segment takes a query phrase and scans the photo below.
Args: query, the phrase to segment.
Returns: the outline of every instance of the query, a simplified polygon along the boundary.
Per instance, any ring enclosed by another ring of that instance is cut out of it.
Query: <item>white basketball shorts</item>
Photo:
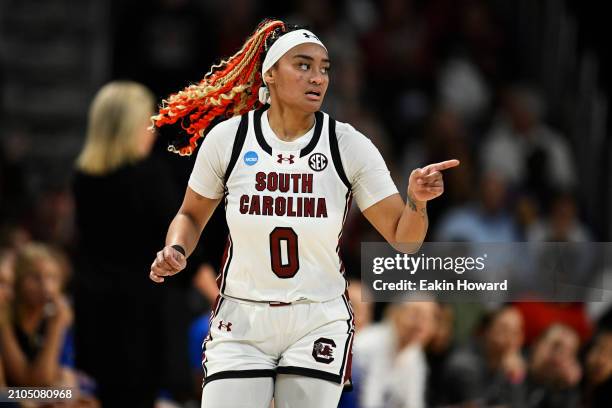
[[[322,379],[345,385],[350,379],[354,325],[353,315],[347,294],[333,300],[322,302],[279,304],[260,302],[249,302],[226,297],[218,297],[211,315],[210,331],[203,345],[204,385],[218,379],[235,378],[274,377],[278,374],[292,374]]]

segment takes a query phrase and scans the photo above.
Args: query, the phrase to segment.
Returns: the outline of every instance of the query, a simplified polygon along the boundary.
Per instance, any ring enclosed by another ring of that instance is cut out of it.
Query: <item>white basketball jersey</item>
[[[219,282],[221,293],[232,297],[257,301],[291,302],[305,300],[320,302],[336,298],[342,295],[346,287],[343,268],[339,253],[339,242],[351,199],[351,187],[342,167],[335,130],[335,121],[325,113],[317,112],[314,133],[309,143],[299,151],[277,151],[269,145],[262,134],[261,119],[264,109],[248,112],[242,117],[225,177],[225,194],[226,218],[230,233],[222,264],[222,271]]]

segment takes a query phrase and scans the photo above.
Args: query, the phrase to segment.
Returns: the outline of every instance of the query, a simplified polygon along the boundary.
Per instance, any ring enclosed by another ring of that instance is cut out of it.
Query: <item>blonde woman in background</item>
[[[116,81],[103,86],[94,98],[89,111],[87,134],[84,146],[77,160],[73,184],[76,209],[76,223],[79,237],[75,281],[76,346],[79,351],[77,365],[89,373],[97,380],[102,406],[151,407],[160,386],[162,355],[157,345],[164,334],[162,327],[163,294],[146,277],[151,258],[163,240],[165,230],[179,199],[168,173],[150,155],[156,135],[147,129],[154,107],[154,95],[141,84],[125,81]]]
[[[77,168],[87,174],[101,176],[106,175],[129,164],[134,164],[149,155],[155,139],[155,134],[147,129],[149,122],[148,114],[153,111],[154,103],[154,97],[150,90],[138,83],[126,81],[116,81],[108,84],[101,89],[96,96],[89,110],[88,123],[86,142],[77,160]]]

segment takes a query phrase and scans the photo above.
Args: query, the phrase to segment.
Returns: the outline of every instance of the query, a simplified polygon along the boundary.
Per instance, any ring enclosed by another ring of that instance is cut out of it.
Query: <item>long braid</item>
[[[287,30],[283,21],[266,19],[260,23],[255,31],[246,41],[238,52],[226,60],[222,60],[219,64],[213,65],[210,70],[198,84],[189,85],[183,90],[169,96],[167,100],[163,100],[158,114],[152,117],[153,127],[160,127],[181,121],[181,127],[190,135],[188,144],[181,146],[169,145],[168,150],[181,155],[191,155],[197,146],[197,140],[204,135],[205,131],[214,119],[221,116],[230,117],[243,114],[251,110],[259,103],[257,90],[263,84],[260,71],[261,67],[261,55],[265,52],[266,42],[270,33]]]

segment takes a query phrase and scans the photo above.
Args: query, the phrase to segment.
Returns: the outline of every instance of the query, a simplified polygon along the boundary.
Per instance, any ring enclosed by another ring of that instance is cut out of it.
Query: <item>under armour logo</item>
[[[283,161],[287,161],[290,163],[288,164],[293,164],[295,156],[293,155],[289,155],[289,157],[283,157],[282,153],[277,155],[278,158],[277,163],[282,163]]]
[[[303,33],[304,37],[309,39],[311,38],[315,38],[313,39],[319,40],[315,35],[306,33]]]
[[[225,324],[224,325],[223,321],[222,319],[219,323],[218,328],[220,331],[223,328],[225,328],[227,332],[231,331],[232,322],[228,322]]]

